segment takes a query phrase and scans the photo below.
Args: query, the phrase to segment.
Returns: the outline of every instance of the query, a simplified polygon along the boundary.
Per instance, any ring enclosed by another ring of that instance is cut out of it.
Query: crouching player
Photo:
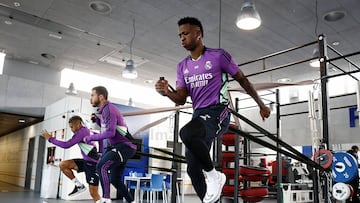
[[[61,170],[75,185],[75,186],[72,192],[67,195],[73,196],[82,192],[86,190],[85,186],[76,178],[72,170],[79,172],[85,172],[86,180],[89,185],[89,191],[91,196],[95,202],[100,200],[100,196],[98,192],[99,177],[96,171],[96,165],[98,161],[99,157],[95,146],[93,142],[85,143],[83,141],[85,137],[90,136],[90,130],[84,126],[82,120],[80,116],[74,115],[69,120],[69,126],[74,134],[70,140],[64,142],[57,139],[53,137],[45,130],[42,131],[42,136],[46,139],[51,143],[59,147],[66,149],[78,144],[80,148],[83,159],[71,159],[62,161],[59,166]],[[84,150],[82,146],[90,146],[93,150]]]

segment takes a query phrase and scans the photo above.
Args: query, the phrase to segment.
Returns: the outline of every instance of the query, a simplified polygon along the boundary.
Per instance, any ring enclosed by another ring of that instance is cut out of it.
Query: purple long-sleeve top
[[[49,142],[59,147],[66,149],[71,147],[83,141],[86,136],[90,136],[90,132],[89,129],[83,126],[77,131],[76,131],[70,140],[64,141],[57,140],[57,139],[53,137],[49,138]],[[93,159],[88,156],[81,150],[81,154],[82,154],[84,160],[93,162],[97,162],[97,160]],[[91,145],[95,146],[93,142],[89,141],[85,143]]]
[[[116,127],[118,126],[122,126],[126,127],[127,126],[124,119],[122,115],[115,105],[111,104],[108,100],[98,109],[98,111],[101,115],[100,121],[100,125],[101,129],[99,134],[95,134],[87,138],[88,139],[93,141],[94,140],[100,140],[107,139],[109,145],[115,145],[119,143],[123,143],[129,146],[134,149],[136,149],[136,146],[123,135],[122,135],[118,132]],[[97,124],[99,120],[97,119]]]

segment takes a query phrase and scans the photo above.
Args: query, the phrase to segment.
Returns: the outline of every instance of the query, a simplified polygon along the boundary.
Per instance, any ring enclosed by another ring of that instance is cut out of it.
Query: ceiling
[[[240,30],[236,27],[235,22],[243,1],[233,0],[222,0],[220,10],[220,0],[102,0],[111,6],[111,12],[103,14],[91,10],[87,0],[2,0],[0,4],[0,48],[6,51],[8,59],[18,60],[28,63],[37,64],[59,71],[64,68],[68,68],[95,74],[115,79],[151,87],[153,84],[143,83],[147,80],[156,80],[162,75],[174,85],[176,64],[188,54],[181,46],[178,38],[177,21],[183,16],[195,16],[202,21],[204,29],[204,40],[206,47],[222,47],[232,54],[235,61],[240,64],[272,53],[311,42],[316,40],[318,34],[325,34],[327,42],[340,52],[346,54],[359,51],[360,43],[359,35],[360,31],[360,4],[358,0],[254,0],[256,7],[262,19],[262,24],[258,29],[251,31]],[[283,78],[289,78],[293,81],[319,78],[319,71],[304,63],[283,69],[256,76],[249,78],[254,82],[274,82]],[[276,57],[265,62],[268,68],[312,57],[314,45]],[[122,65],[129,57],[130,49],[129,45],[134,33],[133,22],[135,22],[135,36],[132,47],[133,57],[139,77],[135,81],[121,78]],[[325,13],[335,10],[344,11],[346,15],[343,19],[333,22],[325,21],[323,17]],[[248,75],[262,70],[262,62],[239,67]],[[338,66],[351,70],[346,62],[337,62]],[[360,57],[351,57],[351,60],[358,64]],[[116,58],[118,65],[106,63]],[[337,56],[329,51],[329,57]],[[331,45],[337,41],[339,45]],[[49,57],[42,57],[45,53]]]
[[[0,137],[6,135],[11,132],[30,126],[34,124],[42,121],[44,119],[41,117],[37,117],[20,115],[16,114],[6,113],[1,113],[0,111]]]

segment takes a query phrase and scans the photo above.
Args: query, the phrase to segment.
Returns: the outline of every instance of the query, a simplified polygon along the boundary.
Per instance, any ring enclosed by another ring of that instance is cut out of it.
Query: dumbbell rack
[[[239,194],[238,190],[236,193],[235,192],[236,184],[236,182],[238,183],[238,187],[237,188],[239,189],[240,184],[242,181],[241,177],[239,174],[239,166],[238,162],[235,157],[236,153],[239,153],[240,150],[236,150],[235,143],[236,143],[236,136],[237,136],[239,140],[241,138],[236,134],[230,132],[226,132],[226,133],[222,135],[221,143],[225,146],[225,150],[221,152],[221,159],[222,171],[226,176],[227,177],[227,181],[223,188],[223,192],[222,193],[223,197],[230,197],[234,198],[234,201],[235,202],[239,202],[234,197],[235,195],[238,196]],[[234,150],[230,150],[230,146],[231,147],[235,148]],[[237,179],[238,181],[235,181],[236,177],[237,174]],[[239,141],[238,144],[239,145],[241,141]]]
[[[227,177],[227,184],[223,188],[223,197],[230,197],[234,198],[234,202],[238,202],[238,198],[240,195],[244,202],[257,202],[261,201],[268,195],[268,191],[267,187],[259,186],[261,187],[251,187],[251,182],[256,181],[256,182],[264,180],[268,178],[269,171],[265,168],[244,165],[242,166],[239,165],[239,160],[241,159],[238,154],[240,150],[236,149],[236,143],[240,144],[244,144],[244,140],[238,141],[234,138],[239,138],[239,136],[235,134],[231,133],[225,133],[222,137],[222,144],[225,145],[225,151],[222,151],[222,171]],[[229,151],[229,147],[233,147],[231,146],[235,146],[235,151]],[[244,164],[246,163],[246,160],[243,160]],[[232,163],[235,165],[232,167]],[[240,189],[240,183],[242,187]]]

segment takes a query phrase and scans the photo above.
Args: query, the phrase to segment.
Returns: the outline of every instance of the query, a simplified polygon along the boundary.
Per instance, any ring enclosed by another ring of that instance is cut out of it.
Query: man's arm
[[[110,107],[108,106],[103,109],[102,116],[100,116],[104,119],[102,125],[106,126],[101,128],[101,133],[94,134],[90,136],[85,137],[84,141],[88,142],[93,141],[102,141],[100,140],[111,138],[115,136],[116,134],[116,126],[117,120],[116,116],[115,111],[119,111],[116,109],[110,109]]]
[[[255,101],[258,105],[260,109],[260,114],[263,120],[264,120],[270,116],[270,108],[267,107],[260,98],[257,93],[250,81],[248,80],[241,70],[239,70],[233,77],[244,89]]]
[[[87,134],[85,130],[80,130],[74,134],[70,140],[64,142],[64,141],[57,140],[56,138],[52,137],[51,136],[46,130],[43,130],[41,133],[43,137],[49,141],[51,143],[57,146],[65,149],[69,148],[82,141],[83,139]]]
[[[155,87],[156,91],[162,95],[166,96],[175,103],[179,105],[181,105],[185,104],[188,93],[186,88],[177,88],[175,92],[170,91],[168,85],[168,81],[166,80],[159,80],[155,85]]]

